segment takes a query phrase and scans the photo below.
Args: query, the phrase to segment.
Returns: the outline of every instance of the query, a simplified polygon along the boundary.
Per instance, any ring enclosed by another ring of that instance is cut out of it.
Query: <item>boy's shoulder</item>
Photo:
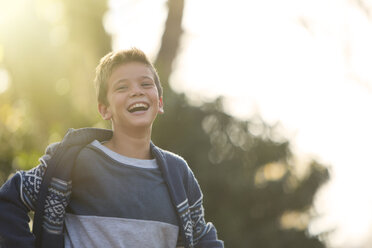
[[[160,153],[167,161],[167,162],[169,161],[177,163],[177,165],[186,166],[187,166],[187,163],[185,159],[181,156],[180,155],[175,153],[168,150],[166,150],[157,146],[156,146],[152,143],[151,142],[151,147],[154,152],[155,150],[155,153]]]
[[[186,160],[180,155],[165,149],[159,148],[168,159],[173,159],[180,162],[180,163],[187,164]]]
[[[159,155],[155,156],[156,157],[165,160],[162,162],[165,162],[166,166],[169,170],[173,171],[175,170],[184,174],[188,174],[191,171],[187,162],[181,155],[175,153],[168,150],[163,149],[156,146],[151,143],[152,149],[154,153]]]

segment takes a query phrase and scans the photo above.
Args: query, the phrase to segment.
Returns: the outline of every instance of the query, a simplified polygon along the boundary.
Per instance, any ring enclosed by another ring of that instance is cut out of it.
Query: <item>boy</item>
[[[184,160],[176,155],[156,147],[151,141],[152,124],[157,115],[164,112],[163,105],[162,88],[156,71],[143,52],[137,49],[131,49],[108,54],[102,58],[96,70],[96,80],[98,95],[98,109],[103,119],[112,121],[112,130],[89,128],[70,130],[61,142],[48,147],[46,153],[40,160],[40,165],[29,171],[20,171],[3,185],[0,191],[0,241],[1,247],[175,247],[223,247],[223,242],[217,239],[216,230],[212,224],[205,222],[202,204],[202,194],[196,179]],[[28,211],[35,211],[33,231],[29,231]]]

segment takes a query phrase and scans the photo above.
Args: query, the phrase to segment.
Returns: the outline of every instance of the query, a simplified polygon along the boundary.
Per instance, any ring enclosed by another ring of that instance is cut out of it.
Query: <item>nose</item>
[[[142,96],[144,94],[142,89],[139,85],[135,84],[136,85],[133,85],[131,92],[131,94],[130,94],[132,97],[137,96]]]

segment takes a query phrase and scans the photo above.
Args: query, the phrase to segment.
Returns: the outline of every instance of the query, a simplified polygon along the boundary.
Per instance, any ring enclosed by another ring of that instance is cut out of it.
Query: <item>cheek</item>
[[[159,101],[159,97],[157,89],[155,89],[150,93],[152,98],[157,101]]]
[[[112,103],[115,104],[121,104],[125,101],[125,97],[124,94],[115,94],[112,98]]]

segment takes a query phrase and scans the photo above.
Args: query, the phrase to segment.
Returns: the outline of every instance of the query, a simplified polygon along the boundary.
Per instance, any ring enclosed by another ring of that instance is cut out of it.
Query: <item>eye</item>
[[[128,87],[124,85],[122,85],[118,87],[115,89],[118,91],[126,90]]]
[[[140,84],[144,87],[152,87],[153,85],[153,83],[149,82],[144,82]]]

